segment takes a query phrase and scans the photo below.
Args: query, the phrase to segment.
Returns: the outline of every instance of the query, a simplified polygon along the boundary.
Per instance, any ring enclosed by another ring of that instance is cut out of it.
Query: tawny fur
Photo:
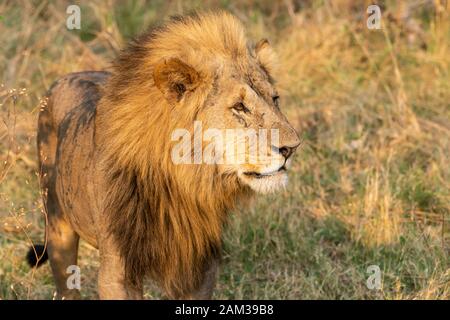
[[[237,122],[226,106],[223,111],[232,120],[223,127],[234,127],[243,122],[248,126],[280,128],[283,145],[298,146],[298,137],[275,103],[272,73],[276,65],[272,52],[266,41],[262,41],[254,48],[249,45],[242,26],[236,18],[226,13],[209,13],[173,19],[164,26],[135,39],[116,59],[112,73],[84,73],[68,75],[57,83],[49,92],[49,104],[40,115],[40,134],[38,141],[47,206],[51,208],[49,235],[49,257],[57,282],[64,284],[63,267],[75,261],[78,235],[99,248],[103,261],[113,254],[103,244],[111,239],[120,257],[116,271],[107,271],[107,276],[100,275],[99,286],[108,282],[103,280],[123,271],[126,286],[142,289],[142,278],[149,276],[161,286],[169,297],[191,297],[193,293],[201,289],[209,271],[220,257],[222,233],[228,213],[254,193],[244,181],[250,177],[240,179],[236,171],[206,164],[176,165],[171,158],[171,133],[178,128],[191,128],[195,120],[212,120],[204,106],[213,105],[221,93],[222,100],[233,95],[229,91],[237,86],[237,79],[249,84],[253,91],[245,97],[255,106],[252,120],[245,114]],[[224,74],[231,75],[223,80],[231,83],[229,89],[218,81]],[[61,262],[62,250],[70,257],[70,261]],[[68,249],[75,250],[75,259]],[[277,153],[277,159],[287,160]]]

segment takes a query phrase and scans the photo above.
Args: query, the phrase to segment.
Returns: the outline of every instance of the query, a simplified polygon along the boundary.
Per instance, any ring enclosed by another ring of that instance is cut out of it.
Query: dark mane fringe
[[[221,232],[226,220],[226,209],[223,204],[219,205],[217,212],[208,212],[198,204],[185,199],[176,198],[177,190],[175,183],[168,179],[160,186],[155,185],[155,178],[142,180],[137,173],[130,170],[116,170],[109,175],[110,191],[107,196],[106,203],[106,209],[110,214],[110,233],[115,239],[119,247],[119,251],[125,262],[125,269],[126,281],[136,287],[140,286],[144,277],[148,276],[158,283],[165,290],[169,297],[180,297],[189,292],[193,292],[201,285],[204,272],[212,261],[220,258],[221,246]]]
[[[183,263],[177,260],[183,256],[182,252],[174,253],[179,249],[174,242],[174,226],[170,223],[169,208],[166,209],[162,202],[170,201],[169,185],[159,197],[150,179],[145,183],[134,171],[121,170],[113,173],[110,177],[111,191],[108,195],[106,209],[111,212],[110,231],[117,241],[121,255],[125,261],[125,269],[126,281],[135,286],[139,286],[144,277],[148,275],[159,283],[171,296],[181,296],[184,292],[188,292],[199,286],[201,281],[200,277],[205,267],[205,262],[219,257],[221,243],[217,241],[210,241],[209,248],[202,254],[196,254],[193,258],[192,268],[175,268]],[[158,218],[158,212],[163,214]],[[165,238],[169,242],[162,242]]]

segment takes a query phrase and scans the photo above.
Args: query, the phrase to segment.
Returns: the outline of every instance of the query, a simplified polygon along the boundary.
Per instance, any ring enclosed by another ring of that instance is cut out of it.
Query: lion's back
[[[108,72],[96,71],[87,71],[85,72],[70,73],[55,81],[47,92],[47,104],[46,108],[51,114],[54,125],[58,126],[70,111],[81,105],[93,105],[100,97],[100,86],[104,85],[110,75]]]
[[[92,197],[92,178],[89,174],[90,169],[95,166],[95,120],[97,105],[102,95],[102,87],[106,82],[109,76],[108,72],[80,72],[69,74],[56,81],[48,91],[46,104],[40,111],[38,123],[38,146],[42,187],[48,194],[48,206],[54,206],[57,210],[52,210],[53,214],[62,214],[68,219],[74,227],[92,224],[91,215],[87,214],[80,216],[79,212],[87,213],[93,209],[89,204]],[[92,237],[86,235],[87,240]],[[82,234],[82,230],[77,230]]]

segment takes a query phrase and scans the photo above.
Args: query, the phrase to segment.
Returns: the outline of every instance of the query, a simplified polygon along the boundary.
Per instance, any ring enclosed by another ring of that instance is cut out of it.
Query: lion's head
[[[156,85],[164,97],[170,109],[177,113],[191,113],[201,125],[201,133],[194,133],[202,136],[202,161],[217,166],[220,174],[235,174],[241,183],[248,186],[255,191],[264,193],[276,190],[285,185],[287,181],[286,171],[290,157],[299,144],[299,137],[280,110],[278,93],[272,76],[277,62],[273,51],[267,40],[262,40],[254,46],[246,42],[241,25],[231,15],[209,15],[207,19],[185,19],[169,26],[167,31],[173,38],[173,48],[155,46],[152,50],[156,51],[161,61],[154,66],[153,77]],[[188,161],[195,162],[196,152],[193,145],[197,142],[191,141]],[[203,35],[199,37],[189,34],[185,39],[183,30],[190,27]],[[194,128],[190,122],[185,129]],[[209,161],[208,157],[216,157],[215,161]],[[205,34],[202,30],[212,30]]]
[[[228,13],[210,13],[173,19],[165,25],[134,40],[116,60],[111,78],[105,88],[98,112],[97,134],[103,150],[103,165],[109,177],[111,189],[106,200],[106,209],[113,211],[113,232],[123,244],[122,251],[127,261],[127,268],[138,274],[149,272],[163,279],[168,290],[182,291],[198,282],[199,271],[209,255],[217,255],[225,213],[234,207],[237,200],[244,198],[252,191],[269,192],[284,186],[287,181],[286,170],[289,160],[299,143],[297,134],[280,110],[278,93],[274,84],[275,56],[269,44],[265,39],[253,46],[247,41],[241,23]],[[147,233],[129,249],[136,230],[123,231],[130,219],[154,232],[147,237]],[[174,151],[180,143],[173,134],[179,131],[188,133],[190,143],[181,147],[182,158],[189,161],[174,162]],[[170,252],[158,251],[154,239],[164,243],[175,243]],[[155,248],[154,256],[142,254],[149,248]],[[203,138],[199,147],[194,140],[197,133]],[[210,161],[219,155],[223,155],[222,161]],[[200,134],[195,124],[201,123]]]
[[[140,155],[145,156],[149,152],[160,152],[166,159],[176,143],[170,139],[176,129],[194,130],[193,121],[201,121],[203,141],[202,148],[211,148],[211,143],[215,145],[215,154],[222,153],[222,161],[215,162],[219,174],[237,176],[240,183],[258,192],[275,191],[287,183],[286,170],[291,156],[300,142],[297,134],[280,110],[278,93],[274,83],[273,73],[277,63],[275,55],[267,40],[262,40],[253,46],[246,40],[243,28],[239,21],[230,14],[221,13],[175,18],[162,28],[135,41],[128,50],[123,53],[116,66],[121,78],[116,78],[113,99],[122,104],[121,110],[128,114],[123,116],[119,110],[113,117],[129,117],[130,110],[140,108],[137,112],[141,115],[128,125],[122,119],[120,130],[130,130],[131,137],[141,133],[148,138],[153,131],[152,142],[161,145],[160,151],[156,145],[148,146],[138,145]],[[133,145],[145,140],[141,139],[123,141],[124,159],[128,159]],[[193,141],[189,151],[190,163],[204,165],[206,161],[196,162]],[[131,82],[138,82],[138,90],[129,92]],[[183,167],[187,162],[172,163]],[[227,130],[234,130],[235,135],[227,134]],[[136,121],[144,121],[137,128]],[[234,148],[234,154],[227,153]]]

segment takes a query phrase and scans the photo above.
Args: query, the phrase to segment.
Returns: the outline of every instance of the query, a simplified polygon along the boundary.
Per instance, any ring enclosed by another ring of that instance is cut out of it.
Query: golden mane
[[[236,18],[226,13],[211,13],[173,19],[164,26],[135,39],[119,56],[115,62],[112,75],[104,89],[97,111],[96,141],[101,151],[101,165],[106,175],[109,188],[105,201],[105,209],[110,218],[110,232],[116,241],[125,264],[126,279],[136,286],[144,276],[149,276],[158,282],[171,297],[178,297],[197,288],[201,282],[202,273],[211,261],[220,256],[221,238],[227,212],[233,209],[239,201],[251,192],[241,184],[236,177],[219,175],[215,167],[210,165],[174,165],[170,156],[170,133],[177,128],[191,128],[199,108],[203,105],[213,87],[216,72],[229,61],[244,61],[249,54],[243,27]],[[156,86],[152,74],[157,65],[169,58],[178,58],[199,71],[201,82],[190,105],[180,110],[171,107]]]

